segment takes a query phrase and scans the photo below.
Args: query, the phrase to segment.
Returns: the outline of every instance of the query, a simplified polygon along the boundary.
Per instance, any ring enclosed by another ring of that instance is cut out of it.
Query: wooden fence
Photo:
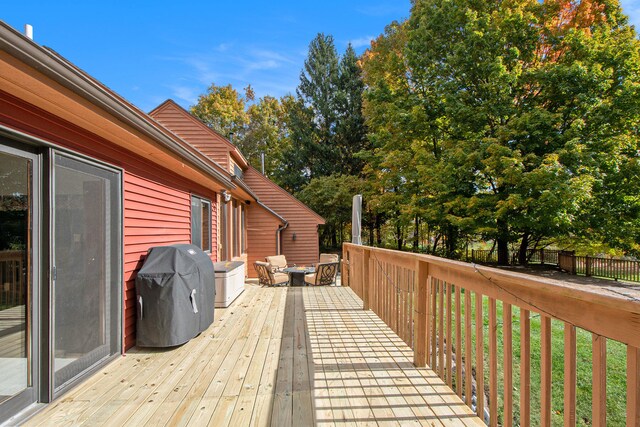
[[[562,251],[543,249],[527,249],[527,257],[528,263],[541,264],[558,265],[558,254]],[[497,250],[482,250],[472,249],[470,261],[472,262],[484,264],[498,264]],[[518,264],[518,252],[509,251],[509,260],[512,265]]]
[[[572,254],[564,255],[561,255],[562,261],[560,268],[572,274],[578,274],[588,276],[593,276],[610,278],[638,282],[640,281],[640,262],[633,260],[614,259],[585,256],[576,256]]]
[[[562,387],[564,399],[561,415],[565,425],[576,425],[577,333],[591,335],[589,345],[593,354],[592,373],[592,424],[601,426],[607,423],[607,342],[613,339],[626,347],[626,419],[626,426],[640,426],[640,304],[626,298],[589,292],[561,282],[425,255],[347,244],[343,244],[343,259],[348,266],[343,272],[348,278],[346,282],[363,301],[363,310],[371,309],[413,349],[415,366],[429,365],[449,387],[483,418],[487,417],[491,426],[530,425],[531,417],[539,417],[540,425],[550,425],[552,419],[552,323],[562,327],[563,381],[553,387]],[[532,318],[539,327],[540,384],[532,384]],[[540,389],[538,406],[532,416],[532,386]],[[518,366],[518,402],[514,402],[514,360]]]
[[[0,306],[11,307],[24,304],[25,289],[24,258],[24,251],[0,251]]]
[[[529,249],[527,257],[529,263],[534,264],[539,264],[556,265],[562,270],[572,274],[578,274],[588,276],[594,276],[638,282],[640,282],[640,261],[583,256],[576,256],[573,251],[564,251],[540,249]],[[489,250],[471,250],[471,262],[483,264],[497,264],[497,252]],[[512,265],[518,264],[518,256],[517,252],[509,252],[509,258]]]

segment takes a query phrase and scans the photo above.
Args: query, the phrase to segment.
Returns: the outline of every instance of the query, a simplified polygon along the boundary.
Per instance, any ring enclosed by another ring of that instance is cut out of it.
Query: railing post
[[[370,306],[369,302],[370,278],[369,274],[370,270],[369,269],[370,251],[368,248],[364,248],[363,253],[362,276],[361,274],[362,280],[363,306],[363,310],[369,310]]]
[[[591,258],[587,255],[585,258],[585,276],[587,276],[587,277],[591,276]]]
[[[347,246],[343,243],[343,250],[340,268],[341,278],[341,286],[349,287],[349,252]]]
[[[472,249],[471,252],[471,262],[474,263],[476,262],[475,257],[475,249]]]
[[[425,367],[427,360],[426,350],[428,307],[428,263],[425,261],[417,261],[417,279],[416,294],[414,308],[415,332],[414,365],[417,367]]]
[[[540,259],[541,265],[544,265],[545,262],[544,249],[540,249]]]

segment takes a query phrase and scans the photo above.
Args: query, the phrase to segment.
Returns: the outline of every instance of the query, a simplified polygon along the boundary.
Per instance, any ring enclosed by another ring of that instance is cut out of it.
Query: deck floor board
[[[216,319],[209,329],[185,345],[167,349],[134,348],[33,417],[25,425],[189,425],[316,426],[484,425],[429,368],[415,368],[412,363],[412,351],[373,312],[361,310],[362,303],[348,287],[263,288],[249,283],[245,291],[229,308],[216,311]]]

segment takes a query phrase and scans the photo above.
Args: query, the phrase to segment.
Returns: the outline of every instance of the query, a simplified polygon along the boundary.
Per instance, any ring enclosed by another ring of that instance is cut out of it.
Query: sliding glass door
[[[53,299],[53,349],[52,362],[54,374],[54,386],[56,393],[104,359],[120,351],[120,312],[119,287],[122,283],[121,262],[121,193],[119,172],[73,158],[55,154],[53,193]]]
[[[38,252],[37,241],[39,221],[37,213],[38,197],[38,166],[37,157],[29,152],[16,149],[3,143],[0,147],[0,423],[21,409],[34,402],[37,397],[37,370],[38,362],[37,331],[37,310],[35,310],[37,295],[37,256]]]

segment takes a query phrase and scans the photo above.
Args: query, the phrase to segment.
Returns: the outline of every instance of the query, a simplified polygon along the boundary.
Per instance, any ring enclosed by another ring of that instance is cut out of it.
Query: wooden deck
[[[215,322],[207,331],[183,346],[166,350],[134,349],[59,399],[29,421],[26,425],[129,425],[133,426],[184,425],[240,426],[385,425],[484,425],[430,369],[414,369],[411,350],[372,312],[361,310],[362,303],[348,287],[301,288],[262,288],[249,284],[243,295],[228,309],[216,309]]]

